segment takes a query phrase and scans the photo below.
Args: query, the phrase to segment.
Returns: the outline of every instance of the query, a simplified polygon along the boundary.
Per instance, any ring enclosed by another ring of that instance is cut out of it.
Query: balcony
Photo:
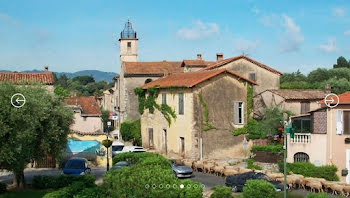
[[[311,134],[309,133],[295,133],[294,136],[294,138],[290,138],[290,143],[306,144],[312,143],[311,142]]]

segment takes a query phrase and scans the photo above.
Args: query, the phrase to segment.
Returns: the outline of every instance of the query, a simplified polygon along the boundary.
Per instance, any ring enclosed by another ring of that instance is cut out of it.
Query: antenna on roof
[[[242,52],[243,57],[244,56],[249,56],[249,54],[247,53],[245,53],[244,49]]]

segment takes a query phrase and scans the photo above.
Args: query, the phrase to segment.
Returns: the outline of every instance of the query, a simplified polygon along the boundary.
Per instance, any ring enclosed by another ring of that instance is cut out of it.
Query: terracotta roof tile
[[[323,99],[326,95],[326,91],[322,90],[301,89],[300,89],[270,89],[272,90],[267,90],[280,96],[288,100],[319,100]]]
[[[215,63],[212,61],[196,60],[183,60],[182,64],[181,65],[182,67],[186,66],[191,67],[191,66],[196,67],[205,67],[210,64],[211,64]]]
[[[53,76],[52,72],[48,72],[32,73],[26,73],[8,72],[0,72],[0,82],[3,81],[8,81],[12,83],[25,83],[36,82],[41,83],[47,85],[52,85],[53,83]]]
[[[254,64],[258,65],[258,66],[267,70],[273,73],[275,73],[281,75],[282,75],[282,73],[270,67],[259,62],[244,55],[239,55],[241,56],[238,56],[222,60],[223,61],[216,62],[209,65],[205,68],[202,70],[209,70],[217,68],[227,64],[228,63],[241,59],[244,59]]]
[[[350,104],[350,91],[343,93],[338,95],[339,99],[339,104]],[[331,97],[326,99],[330,99],[333,98],[336,103],[337,100],[335,96]],[[319,102],[324,104],[324,100],[322,100]]]
[[[176,73],[184,73],[184,69],[180,66],[182,62],[174,62],[162,61],[160,62],[124,62],[125,70],[125,74],[155,74],[166,75]]]
[[[82,114],[97,115],[101,115],[100,109],[98,104],[94,96],[89,96],[85,97],[81,96],[83,97],[69,97],[65,98],[65,102],[67,105],[74,106],[80,106],[82,109]]]
[[[146,84],[141,87],[145,89],[152,87],[168,87],[172,86],[177,87],[192,87],[204,81],[220,74],[226,72],[233,75],[238,78],[242,79],[256,85],[257,83],[229,70],[225,69],[219,69],[217,70],[192,72],[175,74],[170,75],[156,80]]]

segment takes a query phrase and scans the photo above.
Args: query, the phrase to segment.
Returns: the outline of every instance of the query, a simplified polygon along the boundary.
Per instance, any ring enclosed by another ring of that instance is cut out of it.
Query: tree
[[[72,122],[73,114],[69,109],[68,110],[60,100],[38,85],[31,85],[27,86],[15,85],[7,83],[0,83],[0,145],[0,166],[14,173],[14,184],[18,187],[25,187],[24,174],[24,169],[31,160],[42,160],[47,154],[57,159],[66,148],[67,136],[69,132],[69,127]],[[25,96],[26,102],[24,106],[20,108],[16,108],[11,105],[11,96],[16,93],[21,93]]]
[[[54,81],[55,79],[54,83],[55,85],[59,85],[64,88],[67,89],[68,87],[68,80],[69,80],[67,76],[64,74],[60,75],[58,79],[56,76],[56,80],[54,76]]]
[[[68,90],[64,89],[62,86],[58,85],[56,87],[55,85],[54,91],[55,95],[61,98],[66,97],[68,97],[70,95]]]
[[[340,56],[337,60],[337,64],[335,64],[334,63],[333,68],[341,68],[343,67],[348,68],[350,67],[350,63],[342,56]]]
[[[78,81],[79,83],[83,85],[87,85],[89,83],[94,83],[95,81],[93,77],[94,76],[77,76],[73,78],[72,79],[73,83],[74,81]]]

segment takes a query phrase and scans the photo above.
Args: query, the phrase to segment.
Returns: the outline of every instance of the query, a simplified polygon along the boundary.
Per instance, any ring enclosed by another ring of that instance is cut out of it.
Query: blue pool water
[[[66,146],[66,151],[69,153],[81,153],[81,152],[96,153],[94,152],[98,149],[100,149],[100,144],[98,141],[94,140],[77,141],[73,139],[68,139],[67,148]]]

